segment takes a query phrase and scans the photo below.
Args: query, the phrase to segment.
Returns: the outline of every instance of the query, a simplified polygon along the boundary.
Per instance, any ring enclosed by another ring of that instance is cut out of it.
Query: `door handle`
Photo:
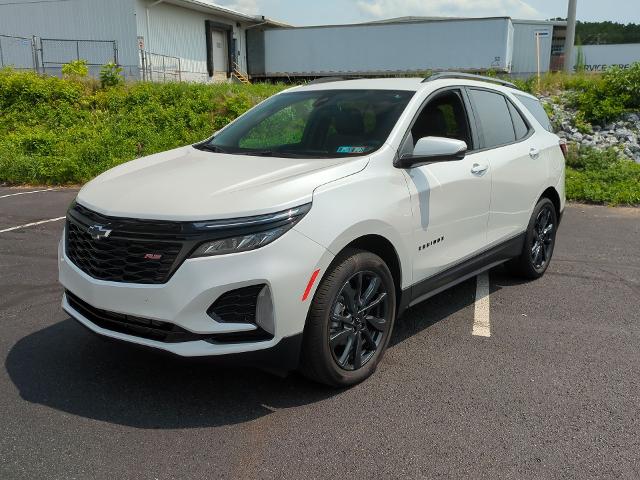
[[[477,163],[474,163],[471,169],[471,173],[475,175],[481,175],[485,173],[488,169],[488,165],[486,163],[485,165],[481,165]]]
[[[534,147],[532,147],[529,152],[529,154],[532,159],[536,159],[538,158],[540,154],[540,150]]]

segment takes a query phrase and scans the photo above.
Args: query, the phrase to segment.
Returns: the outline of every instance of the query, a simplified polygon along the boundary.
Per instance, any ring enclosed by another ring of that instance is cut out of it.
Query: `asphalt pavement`
[[[455,479],[640,478],[640,209],[568,205],[551,266],[542,280],[524,282],[510,278],[500,266],[489,273],[489,336],[472,335],[478,309],[475,278],[410,309],[398,323],[389,350],[374,377],[348,390],[327,389],[295,374],[282,379],[256,370],[221,368],[101,340],[74,322],[60,308],[62,290],[57,282],[56,251],[66,209],[76,192],[68,189],[13,195],[34,190],[0,188],[0,351],[5,366],[0,373],[0,479],[314,478],[451,478]],[[50,222],[8,230],[45,220]]]

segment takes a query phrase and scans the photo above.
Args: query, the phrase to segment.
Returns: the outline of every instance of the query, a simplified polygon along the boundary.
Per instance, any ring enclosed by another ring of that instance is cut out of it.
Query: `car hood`
[[[198,150],[191,146],[187,146],[135,160],[116,167],[102,174],[84,186],[78,194],[78,202],[91,209],[108,216],[170,220],[202,220],[248,216],[274,212],[310,202],[315,187],[358,172],[366,166],[369,157],[326,159],[302,159],[222,154]]]

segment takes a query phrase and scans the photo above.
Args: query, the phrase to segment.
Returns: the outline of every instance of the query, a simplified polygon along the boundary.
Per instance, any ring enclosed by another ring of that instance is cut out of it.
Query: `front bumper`
[[[97,280],[85,273],[69,260],[65,254],[63,242],[59,245],[59,280],[66,290],[93,307],[106,311],[174,324],[191,333],[221,335],[254,330],[256,325],[248,323],[219,323],[207,314],[207,309],[225,292],[250,285],[267,284],[272,296],[275,329],[270,340],[220,343],[201,340],[167,343],[103,328],[72,307],[66,295],[62,299],[63,309],[81,324],[99,335],[165,351],[187,357],[229,355],[273,349],[284,339],[297,337],[302,333],[309,305],[318,282],[314,284],[310,295],[303,302],[302,297],[310,277],[315,270],[324,271],[333,258],[332,253],[293,229],[266,247],[246,252],[186,260],[165,284],[135,284]]]

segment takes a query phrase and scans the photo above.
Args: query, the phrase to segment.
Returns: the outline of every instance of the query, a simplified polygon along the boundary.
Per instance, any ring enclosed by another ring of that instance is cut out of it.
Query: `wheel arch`
[[[391,272],[394,283],[397,305],[401,299],[402,285],[402,265],[397,251],[392,242],[383,236],[378,234],[366,234],[353,240],[343,247],[336,257],[337,259],[343,251],[350,249],[356,249],[368,251],[380,257],[386,264]]]
[[[555,187],[550,186],[541,194],[536,202],[536,205],[543,198],[547,198],[552,201],[556,211],[557,218],[560,219],[561,217],[561,201],[560,196]]]

